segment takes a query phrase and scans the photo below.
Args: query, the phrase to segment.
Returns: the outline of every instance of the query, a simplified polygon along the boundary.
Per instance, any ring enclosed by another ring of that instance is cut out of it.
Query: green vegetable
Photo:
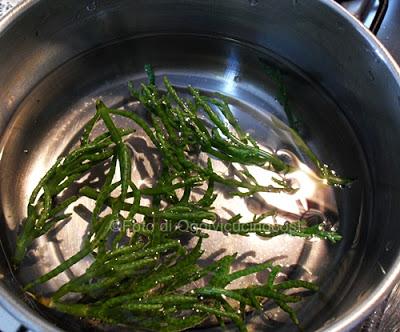
[[[318,291],[317,285],[301,280],[287,280],[277,283],[276,278],[282,268],[268,262],[253,265],[238,271],[231,271],[237,255],[226,256],[203,268],[197,263],[202,255],[202,239],[211,231],[247,236],[251,233],[268,238],[284,234],[308,238],[317,237],[337,243],[342,237],[335,232],[325,230],[317,225],[311,227],[301,220],[283,225],[262,223],[265,218],[276,216],[276,211],[256,216],[249,222],[242,222],[239,214],[223,222],[214,211],[215,184],[223,185],[234,195],[245,197],[261,192],[295,193],[284,175],[295,170],[273,153],[261,148],[251,136],[244,132],[233,115],[224,96],[205,97],[195,88],[187,87],[192,99],[183,99],[166,77],[163,81],[167,92],[162,92],[155,86],[155,75],[150,65],[145,66],[149,82],[136,90],[131,82],[128,87],[132,94],[147,110],[149,117],[145,119],[132,112],[108,108],[101,100],[96,102],[96,114],[84,127],[80,146],[58,160],[40,181],[30,197],[26,217],[17,240],[14,262],[18,267],[34,239],[46,234],[60,221],[71,217],[63,212],[82,195],[94,200],[89,235],[84,241],[82,249],[57,267],[24,286],[32,292],[36,285],[49,281],[89,255],[93,257],[93,264],[83,274],[70,280],[49,297],[34,296],[42,304],[68,314],[99,320],[107,324],[120,324],[153,331],[182,331],[196,326],[213,316],[224,326],[224,320],[231,320],[240,331],[246,331],[245,310],[261,310],[265,302],[272,301],[290,316],[295,325],[299,324],[296,314],[290,305],[303,299],[291,291],[299,288]],[[117,127],[113,120],[114,115],[140,126],[162,156],[163,170],[152,187],[138,188],[132,180],[132,151],[124,139],[135,130]],[[212,158],[218,158],[228,164],[235,163],[265,168],[275,172],[274,185],[262,186],[245,168],[237,178],[227,177],[216,173],[213,168]],[[109,167],[101,187],[97,189],[87,186],[60,201],[60,194],[98,165],[107,163]],[[322,164],[294,130],[291,133],[299,146],[318,167],[321,176],[330,184],[346,184],[347,180],[338,177]],[[236,279],[269,270],[269,277],[265,284],[232,289],[231,285]],[[196,246],[190,250],[178,241],[185,233],[198,239]],[[99,122],[103,122],[107,131],[93,138],[93,129]],[[192,192],[199,187],[206,188],[199,200],[192,197]],[[67,300],[66,294],[79,293],[81,298],[74,303]],[[197,162],[195,157],[202,153],[208,156],[206,165]],[[209,280],[201,289],[194,287],[199,280]],[[145,197],[151,200],[150,206],[143,205],[141,201]],[[113,234],[116,223],[121,226],[117,235]],[[203,119],[202,115],[207,115],[210,125]],[[115,179],[119,167],[120,179]],[[144,222],[136,222],[139,215]]]

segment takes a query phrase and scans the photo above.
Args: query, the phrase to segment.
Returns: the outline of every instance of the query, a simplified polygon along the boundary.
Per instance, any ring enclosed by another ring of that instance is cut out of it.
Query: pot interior
[[[70,221],[57,227],[49,236],[40,238],[29,252],[22,267],[15,276],[8,268],[7,258],[12,255],[18,225],[26,216],[26,205],[33,187],[59,156],[77,145],[84,124],[95,112],[95,99],[100,98],[109,106],[144,112],[128,94],[127,81],[138,85],[145,80],[143,65],[153,64],[158,84],[166,74],[173,84],[181,88],[191,85],[208,94],[217,91],[226,96],[241,125],[260,142],[271,149],[292,152],[294,162],[303,163],[311,174],[310,164],[289,138],[286,129],[275,124],[286,119],[278,98],[277,84],[264,70],[265,64],[281,70],[292,108],[301,121],[301,135],[323,161],[343,176],[355,179],[351,187],[345,189],[321,187],[308,177],[296,178],[306,189],[292,198],[253,197],[239,204],[221,191],[219,205],[221,214],[241,213],[248,216],[277,207],[289,220],[300,217],[325,218],[329,227],[337,227],[344,240],[335,245],[322,241],[311,241],[283,236],[269,240],[212,234],[206,245],[205,261],[236,252],[240,255],[239,265],[270,260],[285,266],[285,272],[291,277],[315,281],[322,287],[319,293],[309,297],[298,306],[300,322],[308,330],[314,330],[334,322],[375,290],[396,259],[399,244],[393,239],[394,219],[398,213],[392,204],[386,209],[384,204],[395,199],[400,187],[390,165],[400,165],[400,158],[392,153],[385,153],[380,147],[396,148],[389,135],[395,135],[399,120],[394,110],[396,98],[378,85],[383,82],[395,96],[399,88],[391,70],[382,60],[369,66],[374,51],[360,55],[356,51],[335,48],[339,37],[329,31],[330,26],[346,27],[348,41],[371,47],[348,21],[321,2],[313,7],[299,1],[295,8],[290,0],[267,3],[230,0],[230,6],[192,2],[155,1],[150,4],[119,1],[108,4],[100,2],[95,6],[83,6],[76,1],[64,7],[42,1],[28,10],[25,16],[20,16],[0,39],[0,45],[10,43],[17,55],[11,58],[11,47],[1,54],[0,83],[7,87],[1,96],[7,101],[2,119],[3,136],[1,144],[0,179],[1,212],[3,217],[1,238],[6,254],[3,264],[4,286],[10,294],[20,294],[19,285],[49,270],[80,249],[89,219],[86,207],[94,202],[80,199],[73,208],[75,213]],[[134,175],[137,181],[150,181],[159,170],[158,157],[138,130],[129,140],[135,158]],[[262,315],[249,313],[249,325],[256,330],[293,330],[286,316],[270,305]],[[39,307],[21,295],[33,310],[65,330],[84,330],[93,325]],[[89,257],[37,290],[44,293],[50,292],[85,269],[92,261]],[[36,39],[10,41],[17,32],[22,34],[35,31]],[[100,174],[92,174],[82,184],[103,182]],[[376,116],[377,106],[375,98],[379,98],[385,115]],[[378,124],[387,128],[387,137],[376,129]],[[190,29],[184,24],[185,20],[194,22]],[[126,17],[129,8],[135,20]],[[382,215],[383,221],[377,225],[377,215]],[[320,22],[325,13],[327,23]],[[363,81],[372,75],[375,80]],[[226,21],[220,20],[223,11]],[[258,275],[260,281],[266,275]]]
[[[304,325],[319,319],[328,320],[330,304],[344,296],[355,269],[360,262],[353,259],[347,265],[343,265],[348,247],[352,245],[359,222],[363,219],[362,210],[364,183],[368,182],[365,161],[355,136],[336,103],[296,67],[264,49],[231,40],[206,36],[174,35],[152,35],[119,41],[90,50],[68,61],[50,74],[35,87],[19,107],[5,134],[1,173],[14,175],[2,177],[0,187],[7,230],[6,235],[9,247],[13,246],[18,226],[25,216],[27,203],[33,188],[58,157],[76,145],[84,125],[95,112],[94,100],[101,98],[110,106],[123,108],[138,112],[143,112],[129,95],[126,82],[131,81],[138,85],[145,80],[143,69],[146,62],[153,64],[159,83],[166,74],[174,85],[181,87],[191,85],[206,93],[217,91],[226,95],[243,128],[250,133],[262,144],[274,150],[287,150],[299,157],[298,161],[307,165],[307,160],[288,137],[288,132],[277,127],[271,119],[285,119],[282,107],[276,98],[278,91],[276,84],[264,69],[265,63],[281,69],[290,94],[290,102],[301,120],[303,135],[321,158],[341,174],[357,179],[349,189],[333,189],[318,183],[304,173],[296,179],[300,184],[300,191],[294,195],[259,195],[239,202],[222,193],[214,205],[225,208],[219,211],[222,216],[240,214],[249,219],[255,214],[261,214],[277,207],[289,219],[304,218],[324,218],[329,228],[338,227],[345,240],[335,246],[320,240],[311,241],[284,235],[268,240],[255,236],[245,237],[211,233],[205,244],[204,260],[213,260],[228,254],[239,253],[240,267],[256,262],[273,261],[286,267],[286,273],[291,277],[314,281],[321,285],[321,293],[311,297],[301,305],[300,316]],[[90,199],[79,199],[69,212],[74,212],[72,219],[60,224],[48,235],[37,240],[17,275],[18,280],[25,283],[55,267],[80,249],[90,218],[88,208],[94,204]],[[159,172],[159,163],[150,144],[139,130],[129,140],[134,156],[134,176],[137,182],[150,182]],[[271,307],[263,314],[248,318],[255,327],[289,329],[285,315]],[[46,294],[55,290],[74,276],[80,275],[89,265],[92,258],[88,257],[36,291]],[[77,187],[104,181],[101,170],[91,174]],[[362,251],[361,245],[357,245],[357,250]],[[260,281],[266,276],[258,275]],[[122,121],[121,126],[128,125]]]

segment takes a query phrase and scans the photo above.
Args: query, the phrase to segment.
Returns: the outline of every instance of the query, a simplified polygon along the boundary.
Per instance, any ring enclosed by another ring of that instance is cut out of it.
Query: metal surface
[[[365,22],[368,18],[368,17],[371,13],[371,7],[372,7],[380,0],[350,0],[346,1],[341,0],[337,1],[339,3],[350,12],[358,19],[363,22]],[[375,12],[371,14],[376,14],[376,10]]]
[[[380,0],[378,4],[377,9],[376,15],[371,24],[369,28],[375,35],[379,30],[381,25],[387,12],[389,4],[389,1],[387,0]]]
[[[377,36],[390,52],[390,53],[399,64],[400,61],[400,41],[398,37],[400,34],[400,1],[394,0],[389,1],[387,0],[350,0],[352,1],[339,2],[347,9],[375,33],[378,28]],[[400,330],[400,295],[398,284],[384,303],[377,307],[367,320],[354,330],[363,332],[374,331],[396,331]]]
[[[282,111],[274,96],[277,92],[262,70],[261,57],[275,63],[279,61],[263,50],[258,50],[252,46],[219,38],[165,35],[131,39],[93,50],[67,63],[45,78],[19,107],[18,114],[6,129],[1,167],[2,174],[16,173],[19,190],[10,195],[16,179],[6,176],[0,180],[2,208],[6,217],[10,246],[15,240],[15,228],[25,216],[26,204],[33,187],[58,156],[75,144],[82,126],[94,112],[94,100],[100,97],[108,104],[141,112],[137,104],[129,102],[126,83],[130,79],[137,85],[145,78],[142,69],[147,54],[153,54],[151,61],[160,78],[166,74],[176,86],[192,85],[205,91],[219,91],[229,96],[233,111],[245,130],[253,134],[259,142],[274,150],[287,149],[298,154],[296,147],[287,137],[287,132],[278,129],[271,122],[271,116],[282,116]],[[343,255],[342,246],[331,246],[322,241],[311,242],[285,236],[266,241],[256,236],[244,237],[211,233],[204,245],[206,251],[203,260],[217,259],[224,255],[238,252],[240,256],[238,268],[250,263],[271,260],[286,266],[290,274],[324,284]],[[280,65],[289,73],[287,80],[292,90],[302,89],[302,95],[292,99],[297,108],[302,110],[307,132],[317,151],[342,174],[356,175],[368,182],[367,175],[363,173],[364,162],[356,144],[350,144],[344,149],[330,138],[340,131],[344,141],[355,142],[350,129],[340,115],[337,106],[295,72],[295,68]],[[250,199],[232,198],[222,190],[215,204],[217,213],[224,219],[240,213],[245,220],[250,220],[253,214],[262,214],[276,207],[290,219],[298,219],[307,211],[317,210],[327,217],[332,225],[337,222],[337,207],[333,190],[315,182],[304,165],[305,170],[292,175],[300,184],[300,191],[293,195],[260,194]],[[78,251],[87,228],[87,214],[82,208],[94,207],[90,199],[80,199],[69,212],[77,212],[72,219],[47,238],[40,239],[35,247],[28,253],[29,257],[17,276],[22,282],[27,282],[57,266],[62,261]],[[129,141],[135,156],[133,165],[135,184],[149,184],[159,172],[159,165],[150,142],[137,127],[137,133]],[[339,201],[351,200],[355,204],[350,208],[342,208],[341,220],[344,226],[341,231],[351,239],[360,215],[363,188],[357,184],[350,190],[339,194]],[[57,289],[74,275],[80,275],[90,264],[89,258],[45,285],[39,291],[47,293]],[[261,173],[252,171],[262,184],[271,176],[269,172]],[[325,300],[316,298],[306,306],[326,306]],[[100,71],[102,63],[128,64]],[[96,183],[97,173],[93,173],[81,185]],[[222,165],[215,162],[213,168],[223,173],[229,173]],[[349,165],[345,157],[354,153],[354,165]],[[81,77],[101,83],[87,86]],[[304,310],[302,319],[305,324],[310,319]],[[343,267],[342,277],[349,273],[349,267]],[[255,318],[253,323],[262,326]],[[286,219],[276,219],[283,224]],[[341,275],[335,282],[341,283]],[[62,82],[56,89],[56,82]],[[326,294],[330,292],[326,284]],[[210,60],[202,63],[202,59]]]
[[[387,13],[385,16],[378,34],[378,37],[389,51],[396,61],[400,64],[400,40],[398,37],[400,34],[400,1],[390,1]]]
[[[308,242],[282,237],[269,241],[252,240],[246,243],[229,238],[219,239],[219,249],[212,243],[208,249],[211,255],[221,249],[233,250],[239,246],[242,254],[251,251],[246,260],[277,258],[283,263],[297,266],[292,272],[299,276],[316,278],[322,286],[321,295],[311,298],[302,309],[301,319],[309,330],[342,331],[358,324],[388,292],[399,275],[398,255],[400,244],[396,237],[400,212],[397,207],[400,185],[396,170],[400,163],[398,140],[400,93],[398,69],[371,34],[336,5],[326,0],[311,4],[307,1],[228,1],[221,3],[210,1],[98,1],[86,3],[76,0],[67,2],[61,1],[28,1],[0,23],[0,97],[4,102],[1,106],[0,128],[3,132],[0,168],[0,194],[3,217],[3,243],[8,254],[11,250],[16,226],[24,216],[27,196],[35,183],[58,155],[71,147],[84,122],[93,110],[92,98],[102,96],[108,103],[131,108],[124,85],[128,79],[141,81],[143,64],[149,62],[154,64],[158,75],[169,74],[175,84],[181,85],[189,83],[204,90],[218,90],[228,95],[242,123],[268,145],[276,148],[291,147],[270,129],[270,116],[283,117],[283,112],[273,97],[276,92],[261,70],[258,58],[263,58],[284,70],[293,104],[307,125],[303,133],[321,157],[341,173],[358,179],[350,190],[335,193],[327,192],[323,198],[308,193],[302,208],[315,208],[315,203],[332,203],[328,210],[339,209],[341,233],[346,237],[339,246],[328,246],[323,242]],[[51,239],[39,241],[39,249],[32,251],[26,269],[18,278],[29,279],[63,259],[79,246],[85,225],[83,218],[70,223]],[[17,299],[18,291],[4,261],[0,302],[34,330],[50,330],[54,327]],[[79,330],[80,323],[40,310],[49,321],[54,321],[67,330]],[[72,275],[66,274],[47,286],[49,290]],[[260,202],[248,202],[246,209],[260,209]],[[266,329],[265,322],[256,317],[253,323]],[[298,205],[292,205],[293,213],[302,214]],[[80,273],[81,265],[69,272]],[[283,332],[289,325],[277,326]],[[132,146],[137,148],[139,143],[133,140]],[[353,45],[350,49],[341,45]],[[238,206],[228,202],[226,206]]]
[[[337,1],[353,14],[358,19],[362,22],[376,35],[378,31],[384,19],[388,8],[389,0],[350,0],[348,1]]]
[[[0,0],[0,18],[3,16],[15,6],[22,1],[20,0]]]

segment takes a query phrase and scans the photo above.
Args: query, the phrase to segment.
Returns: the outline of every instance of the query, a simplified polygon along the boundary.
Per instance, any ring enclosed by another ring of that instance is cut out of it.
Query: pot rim
[[[333,322],[328,326],[321,327],[318,331],[333,332],[349,331],[354,328],[372,312],[377,306],[383,302],[400,280],[400,256],[398,256],[390,269],[386,273],[386,275],[380,284],[370,293],[366,299],[353,310],[342,315],[341,318]],[[389,52],[381,42],[362,22],[357,19],[348,11],[336,2],[331,0],[318,0],[331,9],[337,14],[348,20],[351,25],[374,50],[375,54],[378,55],[387,67],[399,86],[400,86],[400,67]]]
[[[387,273],[383,280],[362,303],[358,305],[356,309],[342,315],[340,319],[324,324],[328,326],[321,327],[318,331],[335,332],[347,331],[355,327],[373,311],[386,297],[400,280],[400,257],[399,255],[392,267]],[[321,3],[333,11],[336,15],[340,16],[348,21],[352,28],[356,30],[387,66],[390,72],[400,87],[400,67],[396,62],[389,52],[372,32],[368,29],[348,11],[336,2],[331,0],[317,0]],[[0,284],[0,306],[23,325],[30,330],[38,332],[41,331],[60,332],[63,331],[50,322],[41,317],[19,299],[15,298],[12,293]],[[17,19],[42,0],[24,0],[8,12],[4,17],[0,19],[0,38]],[[0,247],[4,250],[0,242]]]

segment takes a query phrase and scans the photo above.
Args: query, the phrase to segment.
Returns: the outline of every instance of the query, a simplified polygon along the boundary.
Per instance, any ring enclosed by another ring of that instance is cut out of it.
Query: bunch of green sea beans
[[[290,316],[295,325],[299,323],[297,317],[290,304],[302,300],[298,295],[288,295],[288,290],[301,288],[316,291],[318,286],[301,280],[288,280],[277,283],[276,278],[281,268],[270,263],[257,264],[238,271],[231,271],[236,255],[226,256],[206,267],[200,267],[198,262],[202,254],[202,240],[210,230],[242,235],[253,233],[266,238],[284,234],[303,237],[317,237],[335,242],[341,239],[340,235],[317,225],[309,226],[302,220],[283,225],[262,223],[271,213],[255,216],[252,221],[242,222],[239,214],[226,221],[221,221],[214,211],[213,204],[217,196],[214,185],[218,183],[230,189],[232,195],[249,196],[259,192],[292,193],[296,191],[284,177],[294,169],[275,154],[261,148],[253,138],[244,132],[233,115],[223,95],[205,96],[191,86],[187,88],[192,98],[182,98],[168,80],[164,78],[165,91],[156,88],[153,70],[147,65],[149,81],[138,89],[129,84],[131,93],[147,111],[148,118],[144,118],[131,111],[107,108],[101,100],[96,103],[96,115],[85,125],[80,146],[58,160],[40,181],[29,199],[27,216],[17,241],[14,263],[18,266],[35,239],[49,232],[57,223],[70,217],[64,210],[83,195],[96,201],[91,217],[90,230],[81,250],[54,269],[24,287],[28,290],[55,277],[90,254],[94,261],[84,274],[63,285],[50,297],[35,296],[42,304],[66,313],[110,324],[122,324],[141,329],[159,331],[179,331],[194,327],[215,316],[223,327],[229,320],[241,331],[246,331],[245,316],[249,310],[261,310],[267,300],[272,301]],[[131,168],[132,152],[124,139],[134,131],[117,127],[113,119],[115,115],[132,121],[143,130],[160,153],[162,161],[162,173],[152,187],[138,188],[132,180]],[[237,178],[226,177],[214,171],[212,158],[216,158],[228,164],[235,163],[266,168],[275,172],[274,185],[263,186],[246,170]],[[95,167],[106,163],[110,164],[101,188],[83,187],[73,196],[60,200],[61,194]],[[315,164],[321,176],[330,184],[346,185],[347,180],[341,179],[319,161],[294,130],[292,136]],[[269,277],[265,284],[236,289],[229,287],[233,281],[263,271],[269,271]],[[197,244],[192,250],[181,244],[180,240],[184,232],[197,239]],[[97,137],[93,137],[93,129],[102,120],[107,130]],[[70,302],[65,295],[74,293],[80,294],[78,301]],[[206,187],[200,198],[194,198],[193,190]],[[197,161],[200,154],[208,156],[206,164]],[[151,205],[141,205],[144,197],[151,198]],[[200,280],[206,284],[198,289],[194,285]],[[116,235],[114,224],[123,225]],[[120,176],[115,180],[118,167]],[[139,215],[144,221],[137,222]]]

